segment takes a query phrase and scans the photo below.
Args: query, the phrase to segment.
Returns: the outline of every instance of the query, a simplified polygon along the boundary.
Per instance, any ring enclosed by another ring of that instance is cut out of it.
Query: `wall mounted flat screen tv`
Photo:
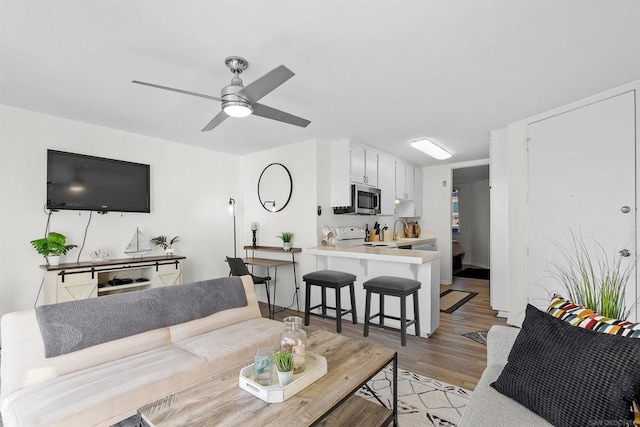
[[[48,150],[47,171],[47,208],[51,210],[87,210],[101,212],[150,212],[150,165],[71,153],[53,150]]]

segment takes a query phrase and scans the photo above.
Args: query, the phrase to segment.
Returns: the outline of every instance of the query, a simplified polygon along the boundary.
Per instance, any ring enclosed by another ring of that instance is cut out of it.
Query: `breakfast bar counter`
[[[315,248],[303,249],[303,253],[321,256],[325,256],[362,259],[378,261],[385,261],[398,263],[419,264],[427,263],[440,258],[440,252],[434,251],[414,250],[410,250],[387,247],[349,246],[339,246],[319,246]]]
[[[303,249],[301,253],[316,256],[316,270],[329,269],[347,272],[357,276],[355,288],[356,296],[356,306],[359,322],[364,322],[365,292],[361,284],[372,278],[380,276],[393,276],[413,279],[421,282],[422,286],[419,292],[420,324],[421,336],[426,337],[432,334],[439,325],[440,302],[439,261],[441,254],[437,251],[410,250],[386,247],[375,247],[340,245],[334,246],[321,246]],[[399,316],[400,312],[399,298],[385,298],[385,313],[394,316]],[[373,314],[377,313],[378,302],[374,293],[372,302]],[[385,320],[390,326],[399,327],[399,322],[391,320]],[[312,293],[312,306],[319,296]],[[413,326],[408,328],[408,334],[415,334]],[[327,299],[332,295],[328,292]]]

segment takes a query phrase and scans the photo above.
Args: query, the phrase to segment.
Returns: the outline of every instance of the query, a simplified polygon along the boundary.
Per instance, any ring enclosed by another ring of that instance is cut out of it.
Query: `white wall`
[[[0,105],[0,314],[33,307],[43,275],[39,265],[44,264],[42,257],[30,246],[30,241],[43,235],[47,218],[43,211],[46,195],[46,152],[47,148],[150,164],[151,168],[151,213],[110,213],[106,215],[93,215],[80,261],[89,260],[90,251],[97,248],[106,248],[113,258],[124,258],[124,249],[138,226],[148,238],[159,234],[180,235],[181,241],[175,246],[177,254],[186,256],[184,282],[227,275],[228,271],[224,258],[230,248],[232,222],[228,215],[228,196],[240,191],[239,157],[88,124]],[[51,215],[51,230],[66,234],[70,243],[81,246],[89,212],[62,211]],[[80,249],[73,249],[62,262],[75,262]],[[160,248],[151,254],[162,254]]]
[[[451,241],[452,243],[451,217],[452,169],[490,164],[488,158],[483,160],[455,163],[423,168],[423,215],[420,223],[422,229],[433,230],[438,241],[438,250],[441,254],[440,263],[440,283],[445,284],[452,284],[452,278]]]
[[[460,232],[452,237],[460,242],[465,250],[465,255],[463,259],[463,264],[471,264],[480,267],[489,268],[489,261],[490,207],[489,180],[482,180],[480,181],[472,182],[459,185],[459,216]]]
[[[277,236],[285,231],[294,233],[293,246],[299,248],[318,246],[316,221],[317,215],[317,183],[318,177],[317,140],[303,142],[243,156],[240,163],[241,179],[242,183],[237,200],[239,214],[238,227],[238,256],[244,256],[243,246],[251,244],[252,236],[250,227],[252,222],[258,222],[257,244],[265,246],[282,246],[282,242]],[[289,169],[293,183],[292,197],[288,205],[280,212],[270,213],[260,205],[257,193],[257,186],[260,175],[266,166],[274,162],[281,163]],[[295,289],[292,268],[288,266],[278,267],[276,305],[289,307],[292,303]],[[315,258],[299,253],[295,255],[298,262],[296,266],[297,281],[301,291],[299,295],[300,309],[304,311],[304,288],[301,276],[315,269]],[[290,259],[290,254],[267,252],[255,252],[256,257],[267,258]],[[263,286],[256,286],[259,299],[266,302],[266,294]],[[256,266],[254,273],[258,275],[267,274]],[[226,253],[231,255],[231,247]]]

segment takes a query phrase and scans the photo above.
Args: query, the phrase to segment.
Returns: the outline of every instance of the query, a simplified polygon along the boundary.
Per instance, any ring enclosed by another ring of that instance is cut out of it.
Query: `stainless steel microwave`
[[[349,206],[334,207],[334,214],[350,214],[373,215],[380,215],[381,211],[381,193],[380,189],[361,185],[353,184],[351,186],[351,205]]]

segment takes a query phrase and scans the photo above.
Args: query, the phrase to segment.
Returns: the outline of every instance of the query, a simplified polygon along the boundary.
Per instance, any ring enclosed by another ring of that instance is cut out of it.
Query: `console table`
[[[271,310],[270,317],[273,318],[276,312],[275,308],[277,277],[277,269],[279,266],[292,265],[295,291],[294,295],[296,299],[297,310],[300,311],[299,302],[299,287],[297,282],[295,254],[301,252],[302,248],[292,248],[288,251],[286,251],[280,246],[256,246],[248,245],[244,247],[246,257],[242,259],[248,265],[264,267],[267,269],[267,275],[270,276],[270,268],[274,267],[273,294],[273,304],[271,304]],[[286,254],[291,254],[291,260],[264,258],[259,258],[255,257],[255,252],[257,251]],[[277,311],[282,311],[285,309],[283,308]],[[249,251],[251,251],[251,256],[249,256]]]
[[[55,266],[43,265],[39,267],[45,270],[44,285],[44,304],[49,304],[96,297],[121,292],[140,290],[152,287],[160,287],[182,284],[182,273],[184,256],[151,256],[110,260],[103,262],[91,262],[65,263]],[[115,279],[125,279],[132,279],[131,283],[113,285]]]

